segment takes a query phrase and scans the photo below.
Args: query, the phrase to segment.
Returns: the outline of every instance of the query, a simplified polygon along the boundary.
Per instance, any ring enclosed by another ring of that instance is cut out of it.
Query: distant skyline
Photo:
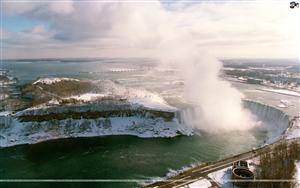
[[[300,40],[299,36],[300,30],[300,9],[289,9],[289,1],[181,1],[158,1],[154,0],[148,1],[77,1],[68,0],[60,1],[11,1],[1,0],[1,33],[2,59],[17,58],[68,58],[109,57],[113,58],[124,57],[152,57],[161,46],[176,41],[192,41],[197,47],[200,53],[204,52],[219,58],[285,58],[298,59],[300,52]]]

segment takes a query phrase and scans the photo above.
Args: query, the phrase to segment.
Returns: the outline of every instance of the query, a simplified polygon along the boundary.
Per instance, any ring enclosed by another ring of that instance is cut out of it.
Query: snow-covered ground
[[[296,167],[296,172],[294,177],[296,181],[296,187],[299,188],[300,186],[300,161],[298,161],[295,163]]]
[[[73,99],[86,102],[90,102],[96,100],[100,98],[106,97],[107,96],[106,94],[92,93],[87,93],[83,94],[74,96],[71,96],[63,99]]]
[[[153,109],[168,110],[175,111],[178,109],[174,107],[169,105],[159,94],[153,93],[143,90],[132,89],[131,91],[130,89],[130,94],[126,96],[128,101],[133,104],[138,104],[143,106],[147,108]]]
[[[137,71],[137,69],[125,68],[110,68],[109,71],[114,72],[128,72]]]
[[[178,109],[168,104],[160,95],[144,90],[124,87],[109,80],[93,81],[90,83],[95,85],[99,89],[94,92],[89,92],[62,98],[53,98],[47,102],[18,112],[12,115],[4,113],[0,116],[0,123],[5,125],[0,128],[0,147],[12,146],[13,145],[29,143],[35,143],[47,140],[71,137],[85,137],[109,135],[132,135],[140,137],[173,137],[180,134],[191,135],[193,130],[180,124],[176,118],[171,120],[163,118],[164,113],[171,115],[176,113]],[[107,118],[85,119],[71,119],[68,117],[62,120],[50,120],[39,122],[34,121],[30,122],[20,122],[17,117],[28,116],[43,115],[78,112],[110,112],[120,111],[120,115],[116,114],[115,116]],[[65,80],[79,81],[80,80],[65,78],[43,78],[33,83],[51,84]],[[71,99],[81,101],[77,104],[67,105],[60,103],[67,99]],[[134,113],[129,116],[122,114],[122,110],[126,111],[130,110]],[[96,101],[107,96],[110,100]],[[151,110],[155,110],[156,114],[153,114]]]
[[[288,100],[286,100],[282,99],[281,101],[280,99],[280,104],[277,105],[277,107],[284,108],[286,108],[292,105]]]
[[[1,146],[20,144],[22,141],[26,143],[35,143],[40,141],[66,137],[93,136],[125,134],[143,137],[171,137],[176,136],[178,131],[184,134],[190,135],[192,131],[177,122],[167,122],[160,118],[150,119],[152,118],[132,116],[134,117],[117,117],[109,118],[111,129],[105,129],[96,125],[101,118],[95,119],[84,119],[78,120],[67,119],[59,121],[54,120],[46,122],[20,122],[15,119],[9,120],[12,125],[6,125],[10,128],[0,130]],[[141,107],[148,111],[153,109],[163,113],[168,112],[177,113],[178,109],[168,104],[163,97],[156,93],[141,89],[125,87],[110,80],[100,80],[98,81],[91,81],[90,84],[95,84],[95,91],[91,91],[77,95],[68,96],[61,99],[73,99],[85,102],[78,105],[64,105],[60,104],[60,99],[56,98],[51,99],[45,104],[17,112],[14,116],[30,115],[46,115],[52,113],[99,111],[120,110],[123,106],[127,105],[126,109],[131,109],[135,110]],[[258,116],[262,116],[261,120],[272,126],[268,131],[268,136],[270,140],[272,138],[277,139],[288,126],[288,116],[281,111],[270,106],[254,102],[248,101],[246,107],[252,111],[257,113]],[[51,84],[66,80],[71,80],[77,82],[81,82],[80,80],[68,78],[43,78],[34,82],[34,84],[42,83],[43,84]],[[95,103],[92,102],[105,97],[112,99],[116,99],[116,104],[110,102],[109,105],[105,105],[98,101]],[[69,132],[65,133],[64,128],[70,126],[74,126],[71,135]],[[81,132],[76,129],[86,126],[90,127]],[[53,121],[62,126],[57,126],[52,129]],[[288,104],[290,101],[282,100],[282,104]],[[125,123],[121,127],[121,118],[123,118]],[[33,132],[28,132],[31,126]],[[33,133],[38,129],[40,132]],[[293,135],[298,134],[296,130]],[[36,87],[42,87],[40,84]],[[103,122],[98,125],[102,126]],[[166,126],[163,124],[169,124]]]
[[[287,107],[292,105],[290,101],[285,99],[281,99],[280,102],[282,104],[286,106],[287,106]]]
[[[2,117],[3,117],[7,116],[11,114],[11,112],[7,111],[1,111],[0,114],[0,120],[2,115]]]
[[[293,91],[282,89],[275,89],[263,88],[259,90],[261,90],[271,92],[282,94],[287,95],[295,96],[300,97],[300,93],[296,92],[297,91]]]
[[[222,188],[232,188],[233,186],[232,182],[230,182],[231,180],[231,176],[232,172],[231,167],[228,167],[208,174],[208,177],[212,179],[214,181]],[[247,160],[249,167],[249,171],[250,169],[253,173],[255,169],[255,166],[259,163],[258,158],[253,158],[255,159]],[[234,187],[237,188],[239,187],[235,185]]]
[[[287,106],[283,104],[278,104],[280,105],[276,105],[281,108],[286,108]]]
[[[227,168],[226,168],[213,172],[209,174],[208,173],[208,177],[212,179],[214,181],[222,188],[232,188],[233,186],[231,182],[227,182],[231,179],[231,168],[229,167]]]
[[[28,143],[31,144],[47,140],[72,137],[88,137],[110,135],[132,135],[145,138],[154,137],[174,137],[180,134],[192,135],[192,130],[186,127],[181,126],[176,120],[166,122],[164,119],[160,118],[155,119],[142,117],[114,117],[108,118],[86,119],[73,119],[55,120],[39,122],[21,122],[8,116],[0,116],[0,123],[5,125],[1,127],[0,136],[0,147],[6,147],[15,145]]]
[[[293,127],[287,130],[286,134],[286,138],[288,139],[299,138],[300,136],[300,119],[298,119],[298,120]]]
[[[6,94],[0,93],[0,101],[3,100],[7,99],[9,96],[10,95]]]
[[[199,180],[194,182],[188,185],[188,188],[209,188],[211,185],[210,181],[206,179],[201,179]]]
[[[63,77],[59,78],[55,77],[53,78],[41,78],[34,82],[33,85],[40,84],[48,84],[48,85],[59,82],[64,81],[79,81],[79,80],[71,78],[65,78]]]
[[[143,106],[147,108],[160,110],[175,111],[178,109],[168,104],[159,94],[142,89],[132,88],[126,87],[122,85],[116,83],[110,80],[98,80],[96,81],[90,81],[90,84],[94,84],[94,87],[99,89],[96,91],[91,91],[77,95],[70,96],[66,97],[62,97],[61,99],[74,99],[81,102],[93,102],[101,99],[105,97],[115,99],[113,98],[125,100],[130,103]],[[80,82],[80,80],[69,78],[41,78],[33,83],[33,85],[39,84],[39,83],[43,84],[52,85],[51,84],[63,81],[75,81]],[[52,105],[57,103],[58,101],[51,100],[39,107],[44,108],[48,104]],[[59,98],[55,92],[51,93],[47,91],[52,96],[56,96]]]

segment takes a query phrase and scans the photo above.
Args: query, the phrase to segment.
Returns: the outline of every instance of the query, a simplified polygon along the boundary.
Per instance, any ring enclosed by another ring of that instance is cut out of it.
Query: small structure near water
[[[242,161],[238,161],[234,163],[233,162],[232,173],[232,179],[237,181],[234,183],[239,186],[247,186],[250,182],[250,181],[254,179],[254,175],[252,171],[249,170],[248,162],[247,161],[241,160]]]

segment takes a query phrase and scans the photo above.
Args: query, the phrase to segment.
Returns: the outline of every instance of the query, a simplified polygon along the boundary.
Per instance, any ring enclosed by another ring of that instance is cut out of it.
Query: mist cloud
[[[251,128],[255,122],[251,114],[243,108],[242,103],[243,95],[227,82],[219,78],[219,73],[223,65],[215,58],[224,56],[235,57],[257,57],[291,56],[295,57],[298,52],[297,43],[298,29],[295,25],[297,20],[296,13],[291,13],[288,7],[284,8],[277,5],[261,4],[241,4],[235,3],[209,4],[205,3],[189,5],[178,3],[166,8],[163,4],[157,1],[137,3],[131,2],[102,3],[73,1],[68,2],[36,3],[22,4],[4,3],[5,15],[21,15],[28,18],[40,21],[41,25],[35,27],[30,30],[16,33],[5,31],[4,39],[6,56],[16,57],[21,56],[58,57],[63,56],[88,57],[99,56],[114,57],[118,56],[125,57],[143,56],[158,59],[165,66],[174,66],[178,67],[185,79],[185,86],[184,99],[196,105],[195,116],[188,119],[191,126],[209,131],[228,130],[243,130]]]

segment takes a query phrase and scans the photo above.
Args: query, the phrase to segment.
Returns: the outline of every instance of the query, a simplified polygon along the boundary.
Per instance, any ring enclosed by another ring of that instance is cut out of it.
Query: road
[[[221,160],[213,162],[206,163],[196,167],[192,168],[177,175],[169,178],[163,181],[156,182],[152,184],[146,186],[143,188],[168,188],[172,187],[173,188],[182,187],[204,178],[209,179],[207,175],[210,173],[214,172],[227,167],[231,166],[233,162],[241,160],[245,160],[253,158],[263,153],[267,153],[272,151],[273,148],[281,143],[286,141],[291,142],[296,142],[300,143],[300,138],[296,138],[296,139],[287,140],[283,139],[279,140],[276,142],[272,144],[264,146],[255,150],[254,150],[237,155]],[[213,187],[218,185],[214,182],[211,182]]]

